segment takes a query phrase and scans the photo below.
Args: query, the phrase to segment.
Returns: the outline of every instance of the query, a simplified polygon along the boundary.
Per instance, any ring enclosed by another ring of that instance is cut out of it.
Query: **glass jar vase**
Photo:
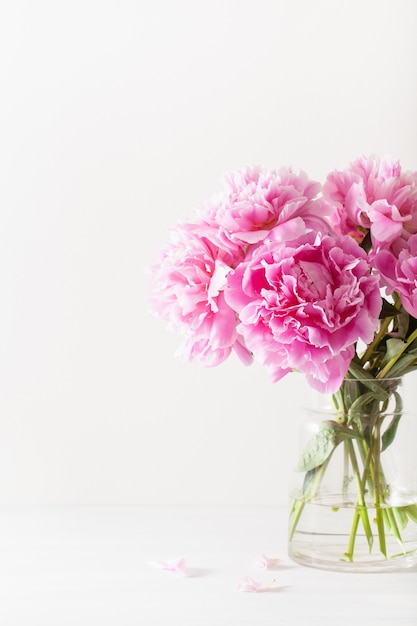
[[[338,392],[332,396],[316,393],[304,415],[301,433],[300,459],[295,472],[291,493],[289,524],[289,555],[291,559],[304,565],[330,570],[360,572],[392,571],[417,565],[417,408],[407,406],[401,379],[367,379],[346,379]]]

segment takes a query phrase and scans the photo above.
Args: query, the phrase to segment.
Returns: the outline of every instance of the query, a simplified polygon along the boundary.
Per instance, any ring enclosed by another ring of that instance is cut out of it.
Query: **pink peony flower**
[[[382,250],[375,255],[373,263],[381,275],[381,283],[386,287],[388,296],[396,291],[400,297],[405,310],[412,316],[417,318],[417,233],[411,236],[398,254],[398,258],[391,250]]]
[[[347,169],[329,174],[323,188],[324,197],[336,204],[336,211],[332,218],[336,232],[343,235],[347,233],[361,243],[369,228],[373,245],[387,247],[399,239],[407,240],[410,235],[417,232],[417,173],[403,173],[399,162],[386,157],[361,157],[353,162]]]
[[[196,213],[194,221],[180,223],[172,230],[170,243],[162,250],[160,262],[152,267],[151,304],[154,314],[167,321],[171,329],[181,333],[185,336],[177,354],[186,360],[203,362],[206,366],[216,366],[226,360],[233,349],[245,364],[252,362],[252,357],[237,329],[237,315],[225,300],[224,293],[228,273],[243,261],[254,245],[266,238],[281,241],[285,241],[319,228],[329,232],[331,228],[326,218],[331,206],[315,199],[321,187],[318,183],[310,181],[303,172],[297,173],[289,168],[270,171],[257,167],[230,174],[225,179],[226,192],[216,196]]]
[[[293,370],[301,370],[306,376],[311,386],[328,393],[335,391],[339,388],[355,353],[355,344],[359,339],[369,343],[378,327],[378,316],[382,307],[378,278],[370,274],[369,260],[365,252],[351,237],[338,238],[311,233],[289,243],[268,242],[254,249],[251,255],[227,276],[226,302],[237,311],[241,322],[238,328],[256,359],[267,366],[275,382]]]
[[[228,273],[242,254],[237,247],[232,254],[230,248],[221,248],[214,244],[208,237],[210,229],[208,225],[185,223],[179,225],[171,231],[171,240],[161,252],[160,262],[151,268],[151,306],[155,314],[168,322],[169,328],[186,335],[178,354],[189,361],[199,360],[208,366],[216,366],[225,360],[234,348],[244,363],[251,362],[251,356],[236,331],[236,314],[225,301],[223,291]],[[217,239],[214,233],[212,239]]]
[[[225,179],[226,193],[216,198],[208,211],[222,233],[234,242],[245,244],[257,244],[266,238],[281,241],[291,240],[312,230],[321,230],[329,234],[331,227],[327,218],[334,208],[329,203],[317,198],[321,188],[321,184],[309,180],[305,172],[296,172],[289,168],[269,171],[258,166],[227,175]]]

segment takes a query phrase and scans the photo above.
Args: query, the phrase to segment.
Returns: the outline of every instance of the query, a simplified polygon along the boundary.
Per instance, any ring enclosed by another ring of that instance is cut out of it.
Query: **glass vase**
[[[346,379],[338,392],[332,396],[317,393],[304,413],[301,435],[299,462],[295,472],[291,493],[289,524],[289,555],[292,560],[307,566],[336,571],[367,572],[393,571],[417,565],[417,410],[407,406],[401,379]]]

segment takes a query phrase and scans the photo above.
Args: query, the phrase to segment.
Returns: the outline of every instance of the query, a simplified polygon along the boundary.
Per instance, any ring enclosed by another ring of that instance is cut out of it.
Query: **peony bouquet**
[[[153,311],[184,338],[178,354],[187,360],[217,367],[234,351],[246,365],[254,359],[266,366],[274,383],[293,371],[303,372],[312,388],[332,395],[340,418],[328,422],[314,443],[315,453],[308,446],[299,467],[307,473],[302,499],[293,507],[290,533],[294,533],[306,502],[317,494],[322,475],[335,448],[342,442],[352,451],[348,455],[358,483],[357,515],[363,526],[370,548],[374,539],[364,500],[369,493],[377,507],[377,532],[380,549],[384,553],[386,532],[394,532],[401,543],[400,531],[383,507],[386,490],[383,477],[376,479],[382,450],[393,441],[399,419],[398,415],[389,426],[381,422],[387,403],[398,391],[387,382],[417,368],[417,172],[403,172],[399,162],[387,157],[360,157],[343,171],[332,171],[323,184],[310,180],[304,172],[286,168],[269,171],[258,166],[225,176],[223,192],[195,211],[193,218],[176,224],[158,262],[152,267],[151,300]],[[402,527],[411,517],[417,522],[417,504],[400,513]],[[354,523],[346,555],[352,562],[358,522]],[[355,390],[345,394],[346,381],[358,381]]]

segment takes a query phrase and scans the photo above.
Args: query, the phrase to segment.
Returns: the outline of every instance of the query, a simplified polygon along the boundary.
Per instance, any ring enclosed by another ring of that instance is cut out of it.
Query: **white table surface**
[[[417,570],[379,574],[342,574],[302,567],[290,561],[286,554],[286,509],[228,509],[109,507],[1,507],[0,512],[0,625],[5,626],[84,626],[200,625],[219,626],[299,624],[304,625],[406,626],[417,625]],[[236,587],[246,575],[266,584],[276,577],[279,587],[263,593],[239,593]],[[186,558],[188,576],[183,577],[152,567],[149,562],[174,559],[178,557]],[[255,563],[260,554],[281,558],[274,571],[259,569]]]

